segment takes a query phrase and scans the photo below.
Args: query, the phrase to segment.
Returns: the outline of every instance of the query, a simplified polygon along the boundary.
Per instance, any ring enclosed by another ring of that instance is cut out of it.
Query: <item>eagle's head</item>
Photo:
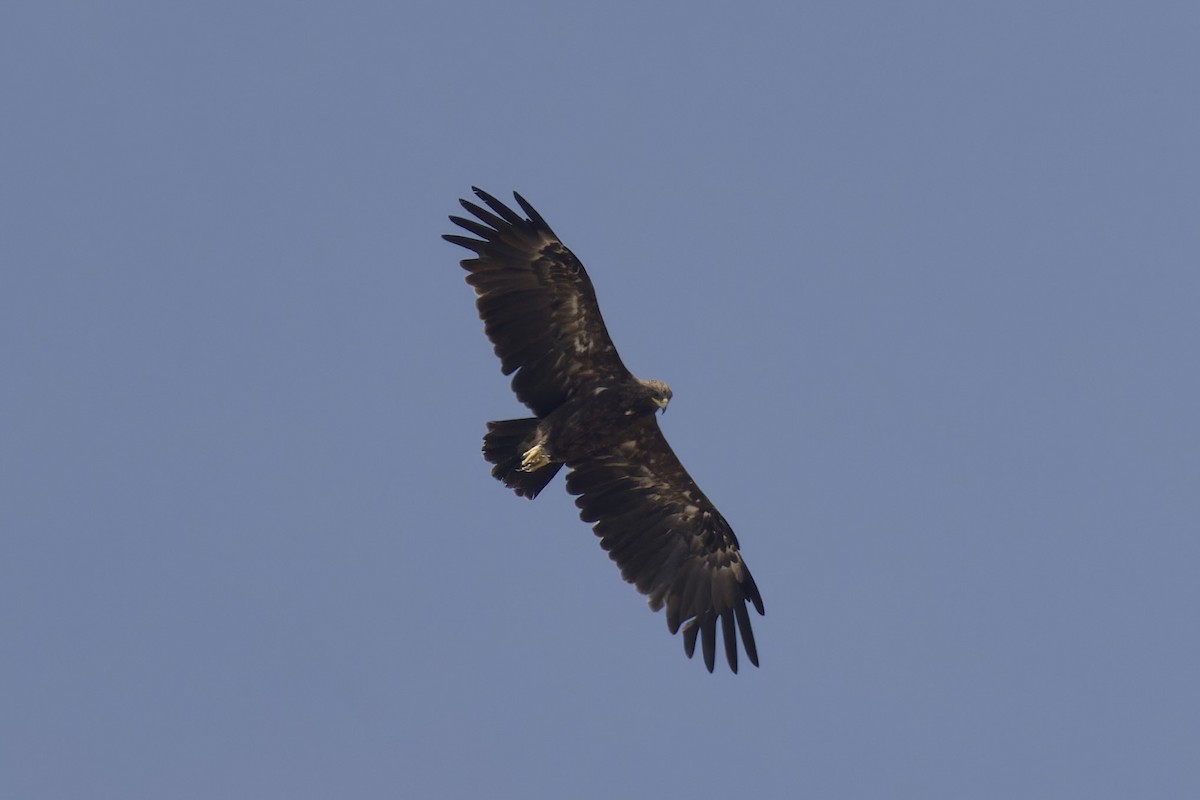
[[[652,379],[641,381],[642,385],[646,388],[649,397],[658,410],[665,410],[673,394],[669,386],[664,382]]]

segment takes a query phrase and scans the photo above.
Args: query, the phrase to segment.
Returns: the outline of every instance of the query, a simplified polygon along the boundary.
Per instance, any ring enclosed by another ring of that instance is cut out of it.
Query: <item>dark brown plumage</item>
[[[758,655],[746,603],[765,613],[761,596],[741,557],[737,538],[724,518],[693,481],[662,435],[654,412],[666,407],[672,392],[662,381],[639,381],[625,368],[607,332],[588,272],[521,195],[513,194],[525,217],[479,189],[473,189],[486,208],[465,200],[460,203],[475,219],[451,216],[453,223],[480,238],[446,234],[445,239],[476,253],[461,263],[477,296],[477,307],[505,375],[514,373],[512,389],[535,417],[489,423],[482,450],[495,476],[521,496],[535,498],[565,463],[568,469],[566,489],[576,497],[582,520],[589,523],[625,579],[648,597],[652,610],[665,609],[670,632],[683,630],[685,651],[691,658],[699,637],[707,670],[714,670],[718,621],[730,669],[738,671],[737,631],[750,662],[758,666]]]

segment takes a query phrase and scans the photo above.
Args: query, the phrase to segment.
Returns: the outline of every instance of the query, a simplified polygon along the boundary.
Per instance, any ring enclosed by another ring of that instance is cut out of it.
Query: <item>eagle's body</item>
[[[762,598],[740,555],[732,529],[683,468],[659,430],[655,412],[665,408],[672,392],[662,381],[638,380],[624,367],[603,323],[590,279],[581,264],[524,198],[514,195],[528,218],[524,218],[485,192],[474,190],[490,211],[463,200],[462,206],[480,221],[451,216],[452,222],[482,238],[448,235],[443,238],[476,252],[476,258],[461,261],[477,294],[477,306],[505,374],[516,372],[512,384],[517,397],[533,411],[535,417],[488,423],[483,450],[495,476],[521,496],[534,498],[564,465],[568,466],[567,490],[578,497],[575,502],[626,579],[648,596],[652,610],[666,607],[668,627],[673,634],[683,626],[685,649],[690,658],[699,634],[707,668],[714,668],[717,621],[721,623],[727,661],[737,671],[737,628],[750,662],[759,664],[746,602],[763,614]]]

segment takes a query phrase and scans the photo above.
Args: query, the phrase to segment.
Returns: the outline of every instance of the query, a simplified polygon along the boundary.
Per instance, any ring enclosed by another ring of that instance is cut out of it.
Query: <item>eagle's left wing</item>
[[[623,441],[586,460],[568,463],[567,490],[575,496],[582,520],[590,522],[602,545],[620,569],[623,577],[649,598],[652,611],[666,607],[667,624],[672,634],[683,627],[685,652],[691,658],[699,633],[707,670],[714,670],[717,621],[721,622],[726,658],[733,672],[737,671],[738,651],[735,629],[740,628],[740,637],[748,659],[757,667],[758,656],[746,604],[751,602],[760,615],[764,614],[763,602],[756,585],[739,552],[737,539],[728,523],[693,481],[669,446],[653,416],[645,416],[630,426]]]

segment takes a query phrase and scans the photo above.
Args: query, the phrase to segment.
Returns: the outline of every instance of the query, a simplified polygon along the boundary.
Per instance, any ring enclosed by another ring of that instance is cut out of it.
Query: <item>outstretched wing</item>
[[[758,656],[746,604],[751,602],[760,615],[765,613],[760,593],[740,554],[738,542],[729,524],[693,481],[667,443],[654,417],[645,416],[630,425],[623,440],[606,452],[577,463],[568,462],[567,490],[576,496],[582,520],[595,523],[593,529],[626,580],[648,597],[652,611],[666,607],[667,624],[672,634],[683,628],[685,652],[691,658],[699,634],[708,671],[714,669],[717,622],[721,625],[727,662],[735,673],[738,667],[737,628],[748,659],[757,667]]]
[[[513,195],[528,218],[524,218],[486,192],[472,188],[491,211],[463,199],[460,204],[479,221],[452,216],[450,221],[481,238],[445,234],[444,239],[476,252],[476,257],[461,262],[477,295],[477,307],[505,375],[517,372],[511,385],[518,398],[539,416],[544,416],[586,386],[631,379],[610,338],[600,312],[593,287],[581,262],[566,248],[534,208],[518,194]]]

